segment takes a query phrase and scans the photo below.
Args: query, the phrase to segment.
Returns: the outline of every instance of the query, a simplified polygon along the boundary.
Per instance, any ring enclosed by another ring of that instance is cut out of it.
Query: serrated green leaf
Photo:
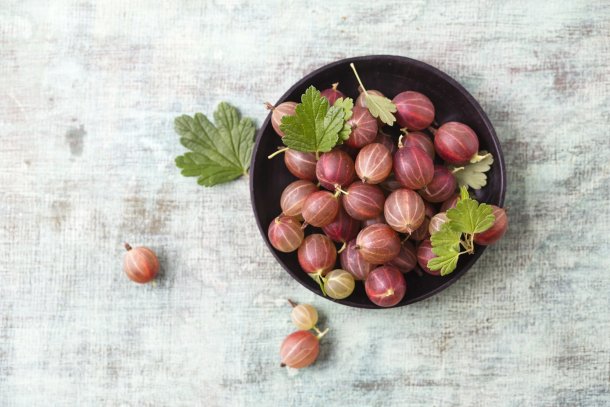
[[[351,125],[347,123],[345,123],[343,127],[339,133],[339,144],[341,144],[345,141],[349,139],[352,129]]]
[[[343,129],[345,111],[343,106],[334,106],[330,107],[327,99],[321,96],[319,91],[311,85],[302,96],[301,103],[297,105],[294,115],[283,117],[280,127],[285,135],[282,139],[283,143],[288,147],[295,150],[306,152],[325,152],[329,151],[336,145],[339,138],[339,132]]]
[[[346,97],[348,98],[338,98],[335,102],[333,106],[337,106],[342,108],[345,112],[344,116],[344,120],[348,120],[352,117],[353,113],[353,111],[354,103],[352,98]]]
[[[433,252],[435,247],[441,247],[445,246],[454,248],[459,251],[460,241],[462,233],[454,231],[447,223],[444,223],[440,230],[432,234],[430,239],[433,247]]]
[[[486,153],[484,150],[478,153],[484,157],[481,160],[475,163],[471,163],[457,168],[453,168],[455,178],[460,186],[468,186],[474,189],[480,189],[486,185],[487,181],[487,177],[486,173],[491,167],[494,161],[493,157],[490,153]]]
[[[366,92],[365,97],[366,104],[369,111],[375,118],[379,118],[382,122],[388,125],[392,126],[396,120],[394,114],[397,110],[396,105],[389,99],[383,96],[373,94]]]
[[[457,203],[455,208],[452,208],[447,211],[447,216],[449,220],[445,225],[449,225],[453,231],[469,234],[480,233],[490,228],[493,224],[495,220],[492,207],[484,203],[480,204],[472,199],[469,198],[465,199],[460,199]]]
[[[440,248],[434,248],[433,251],[438,257],[433,258],[428,261],[427,265],[430,270],[440,270],[442,276],[449,274],[454,271],[457,266],[458,260],[460,255],[459,251],[452,247],[444,247]]]
[[[244,175],[237,168],[231,167],[219,166],[215,160],[205,155],[198,153],[188,152],[183,155],[176,158],[175,162],[177,167],[182,169],[181,174],[184,176],[193,176],[198,177],[197,183],[204,186],[213,186],[217,184],[230,181]]]
[[[351,98],[340,98],[335,101],[334,106],[341,107],[344,111],[344,123],[342,128],[339,133],[339,137],[338,144],[342,144],[344,141],[348,140],[351,133],[352,126],[347,122],[353,115],[353,108],[354,104]]]
[[[345,112],[341,107],[337,106],[331,106],[324,118],[324,131],[328,134],[338,134],[343,127],[344,123],[344,118]],[[330,151],[334,145],[333,145],[326,151]]]
[[[237,110],[227,102],[221,102],[214,113],[216,127],[203,113],[196,113],[193,117],[186,115],[179,116],[175,120],[175,131],[181,136],[180,141],[183,146],[192,151],[176,158],[176,165],[184,176],[197,176],[199,185],[211,186],[232,180],[247,173],[250,163],[254,141],[255,126],[252,120],[248,118],[241,118]]]
[[[230,148],[231,156],[237,158],[239,165],[246,172],[250,164],[254,142],[255,126],[253,121],[248,118],[241,118],[237,109],[225,102],[221,102],[214,114],[214,119],[220,135],[220,140],[225,141],[225,145]]]
[[[442,225],[441,229],[431,235],[432,251],[437,257],[432,259],[428,262],[428,267],[432,270],[441,270],[441,276],[449,274],[456,268],[459,256],[464,252],[460,252],[461,246],[464,246],[466,252],[473,254],[472,238],[473,234],[483,232],[493,225],[495,218],[492,207],[484,203],[480,204],[475,200],[470,198],[467,187],[463,186],[460,189],[460,198],[457,203],[455,208],[451,208],[447,212],[448,221]]]

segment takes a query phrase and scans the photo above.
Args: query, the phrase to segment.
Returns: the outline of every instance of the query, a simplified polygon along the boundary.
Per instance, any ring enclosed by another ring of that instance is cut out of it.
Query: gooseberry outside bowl
[[[307,75],[296,83],[278,100],[277,104],[287,101],[300,102],[300,97],[311,84],[320,90],[330,87],[335,81],[340,83],[339,90],[356,100],[358,85],[349,63],[354,63],[367,89],[379,90],[390,99],[402,91],[413,90],[427,95],[435,105],[436,115],[435,120],[440,124],[450,121],[459,121],[471,127],[478,136],[481,149],[493,153],[494,163],[487,175],[488,181],[486,186],[474,194],[478,201],[503,206],[506,187],[506,178],[504,160],[499,141],[491,123],[479,103],[459,83],[443,72],[423,62],[400,56],[375,55],[344,59],[324,66]],[[283,254],[272,247],[267,236],[267,230],[271,221],[281,213],[280,198],[283,189],[296,178],[289,173],[281,155],[272,159],[266,158],[284,144],[271,126],[269,114],[258,132],[250,170],[250,188],[252,205],[258,226],[267,245],[277,260],[292,277],[304,286],[318,295],[323,296],[319,287],[299,265],[296,252]],[[447,288],[471,268],[485,250],[485,246],[477,246],[473,255],[461,256],[457,269],[448,276],[438,277],[424,273],[420,276],[414,270],[406,274],[407,293],[397,307],[417,302],[436,294]],[[380,308],[367,298],[363,282],[357,282],[354,294],[343,300],[329,300],[349,306],[364,308]],[[313,229],[310,225],[305,234],[322,232],[318,229]],[[338,255],[336,268],[340,268]]]

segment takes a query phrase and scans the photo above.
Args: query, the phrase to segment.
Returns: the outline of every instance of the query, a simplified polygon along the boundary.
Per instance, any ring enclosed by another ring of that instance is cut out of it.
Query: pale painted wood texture
[[[609,113],[610,7],[608,1],[469,1],[465,2],[401,1],[366,2],[228,1],[4,1],[0,9],[0,405],[131,405],[280,406],[289,405],[416,406],[522,406],[609,405],[610,370],[610,218]],[[182,150],[173,131],[173,118],[180,113],[211,112],[218,101],[229,100],[260,123],[265,119],[264,101],[274,101],[295,81],[317,67],[343,57],[374,53],[405,55],[431,63],[458,79],[481,102],[497,129],[506,157],[509,179],[507,198],[511,222],[510,232],[465,277],[441,295],[407,308],[375,312],[340,307],[310,294],[280,269],[263,243],[252,216],[246,179],[207,190],[180,176],[172,161]],[[278,344],[292,330],[284,297],[316,304],[331,330],[323,342],[321,357],[316,366],[294,375],[278,367]],[[122,241],[152,246],[160,254],[164,273],[156,286],[138,286],[127,281],[121,270]]]

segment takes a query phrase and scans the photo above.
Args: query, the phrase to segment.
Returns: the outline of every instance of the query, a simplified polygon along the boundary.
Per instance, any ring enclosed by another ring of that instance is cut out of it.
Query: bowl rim
[[[480,117],[491,137],[491,143],[499,152],[498,157],[494,157],[497,163],[500,176],[498,206],[503,207],[506,191],[506,173],[504,155],[498,138],[492,123],[479,103],[461,84],[446,73],[431,65],[418,60],[403,56],[384,54],[376,54],[345,58],[324,65],[309,73],[296,82],[276,101],[276,105],[287,101],[288,96],[320,72],[339,65],[379,59],[384,59],[403,64],[409,64],[431,72],[446,81],[452,86],[470,102]],[[363,304],[351,301],[347,298],[342,300],[335,300],[323,295],[315,289],[303,283],[298,275],[282,261],[267,239],[267,227],[261,224],[260,216],[256,216],[256,211],[254,195],[254,183],[257,152],[264,132],[270,124],[271,112],[269,112],[257,132],[249,170],[249,178],[250,198],[257,225],[265,243],[276,260],[291,277],[310,291],[332,302],[351,307],[371,309],[388,309],[397,308],[422,301],[431,297],[446,289],[462,277],[474,264],[484,252],[487,246],[479,246],[479,250],[464,263],[461,269],[456,271],[453,278],[449,279],[437,287],[422,295],[388,308],[380,307],[372,303],[368,304]]]

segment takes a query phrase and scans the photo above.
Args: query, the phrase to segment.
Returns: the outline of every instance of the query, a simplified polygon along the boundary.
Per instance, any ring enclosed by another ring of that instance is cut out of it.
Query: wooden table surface
[[[0,406],[176,405],[231,406],[345,405],[356,406],[600,406],[610,404],[610,78],[610,3],[606,1],[382,1],[378,2],[214,1],[12,1],[3,0],[0,13]],[[219,101],[228,100],[261,124],[267,114],[262,102],[276,100],[290,85],[315,68],[340,58],[368,54],[397,54],[423,60],[454,76],[478,99],[495,126],[504,150],[508,173],[507,203],[511,225],[504,240],[489,250],[466,276],[440,295],[409,307],[380,311],[352,309],[323,300],[301,287],[278,266],[261,238],[251,212],[247,179],[206,190],[180,175],[172,159],[183,151],[173,130],[173,118],[179,114],[210,113]],[[323,341],[320,360],[313,367],[297,372],[279,369],[278,347],[291,328],[287,298],[317,305],[331,331]],[[123,241],[152,246],[160,255],[163,275],[155,286],[130,284],[122,272]]]

